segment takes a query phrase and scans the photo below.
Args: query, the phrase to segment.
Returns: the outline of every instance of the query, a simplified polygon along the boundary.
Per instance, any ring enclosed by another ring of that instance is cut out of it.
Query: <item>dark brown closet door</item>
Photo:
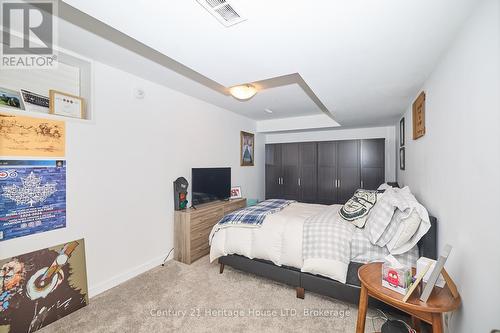
[[[265,183],[266,199],[282,198],[282,188],[281,184],[282,168],[282,153],[280,144],[267,144],[265,147],[265,164]]]
[[[385,182],[385,139],[367,139],[365,140],[361,140],[361,187],[370,190],[376,190],[381,184]]]
[[[282,154],[282,178],[283,198],[290,200],[299,200],[299,188],[298,184],[299,172],[299,143],[287,143],[281,144]]]
[[[338,162],[338,203],[343,204],[352,197],[354,193],[360,186],[360,156],[359,152],[360,148],[360,140],[347,140],[343,141],[338,141],[338,154],[337,158]]]
[[[337,146],[336,142],[331,141],[329,142],[318,142],[317,147],[318,152],[317,161],[318,176],[317,187],[317,191],[318,203],[331,205],[337,202],[337,190],[336,186],[337,174]]]
[[[299,199],[301,202],[312,203],[317,203],[317,142],[299,143],[299,183],[298,181],[300,195]]]

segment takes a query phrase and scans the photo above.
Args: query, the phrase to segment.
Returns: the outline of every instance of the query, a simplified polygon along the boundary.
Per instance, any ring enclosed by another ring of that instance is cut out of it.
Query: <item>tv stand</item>
[[[246,207],[246,198],[223,201],[217,201],[209,203],[197,205],[196,208],[192,207],[181,211],[175,211],[174,220],[174,259],[183,263],[190,264],[209,253],[209,235],[214,225],[218,223],[223,216],[238,209]]]

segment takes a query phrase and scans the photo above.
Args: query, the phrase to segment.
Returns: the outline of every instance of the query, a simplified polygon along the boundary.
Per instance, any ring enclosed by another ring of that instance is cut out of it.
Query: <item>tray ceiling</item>
[[[223,26],[195,0],[171,1],[144,0],[134,5],[124,5],[123,0],[66,0],[65,2],[209,79],[223,88],[243,83],[260,81],[297,73],[319,100],[320,105],[298,84],[275,87],[262,91],[248,102],[238,102],[227,96],[213,98],[213,86],[197,93],[198,97],[254,119],[279,118],[318,114],[322,113],[321,102],[340,125],[361,126],[393,124],[411,102],[466,18],[477,4],[476,0],[418,0],[409,1],[391,0],[317,1],[313,2],[284,0],[264,1],[234,0],[230,2],[247,20],[230,27]],[[271,115],[264,113],[265,107],[276,111]]]

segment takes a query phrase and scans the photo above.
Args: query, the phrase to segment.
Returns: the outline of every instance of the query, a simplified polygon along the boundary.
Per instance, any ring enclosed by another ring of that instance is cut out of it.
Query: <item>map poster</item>
[[[66,162],[62,160],[0,160],[0,241],[66,227]]]
[[[0,113],[0,156],[20,156],[49,157],[56,158],[65,156],[65,123],[61,121],[50,120],[46,119]]]

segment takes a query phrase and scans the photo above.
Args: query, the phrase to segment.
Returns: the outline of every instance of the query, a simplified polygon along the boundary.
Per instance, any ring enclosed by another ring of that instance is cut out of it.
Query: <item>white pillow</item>
[[[378,239],[375,244],[381,247],[384,247],[393,239],[397,232],[399,227],[400,222],[402,218],[407,216],[401,210],[397,209],[396,208],[389,223],[386,227],[385,229]]]
[[[397,223],[397,229],[395,233],[386,245],[391,254],[399,254],[405,252],[406,247],[404,246],[413,236],[417,231],[420,225],[422,220],[414,208],[411,213],[408,217],[400,219]]]
[[[377,190],[379,191],[386,190],[390,188],[394,188],[386,183],[384,183],[380,185]]]
[[[422,205],[418,203],[408,187],[402,189],[396,188],[388,188],[377,202],[370,212],[365,228],[371,243],[383,247],[386,245],[391,254],[400,254],[406,252],[416,245],[420,239],[430,229],[430,223],[427,211]],[[415,213],[420,219],[410,215]]]
[[[390,224],[396,209],[397,208],[403,210],[407,208],[406,203],[394,188],[389,188],[378,198],[376,203],[369,213],[365,228],[368,236],[372,244],[381,246],[385,246],[385,242],[382,244],[378,244]]]
[[[410,213],[416,212],[420,218],[420,222],[416,231],[407,242],[402,244],[398,247],[392,249],[391,254],[399,254],[404,253],[408,251],[415,246],[422,237],[427,233],[431,226],[429,216],[427,211],[416,199],[409,188],[410,187],[406,187],[402,189],[401,188],[400,193],[405,199],[408,203],[408,205],[412,210],[404,210],[409,213],[405,216],[409,217]]]

